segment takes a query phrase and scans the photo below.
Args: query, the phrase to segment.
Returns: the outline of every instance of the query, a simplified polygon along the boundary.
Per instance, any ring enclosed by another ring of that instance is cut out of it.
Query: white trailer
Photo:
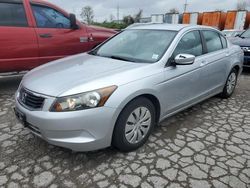
[[[169,13],[165,14],[165,23],[174,24],[178,24],[179,22],[179,14],[177,13]]]
[[[151,17],[151,22],[154,23],[164,23],[164,14],[152,14]]]

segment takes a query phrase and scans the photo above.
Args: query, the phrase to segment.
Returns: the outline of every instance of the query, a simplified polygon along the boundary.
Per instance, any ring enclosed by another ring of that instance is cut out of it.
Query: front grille
[[[250,52],[248,51],[244,51],[244,55],[246,56],[250,56]]]
[[[25,90],[27,89],[22,88],[20,89],[19,98],[19,102],[25,106],[32,109],[41,109],[43,106],[45,98],[38,96],[29,91]]]
[[[250,61],[245,61],[244,64],[244,66],[250,66]]]

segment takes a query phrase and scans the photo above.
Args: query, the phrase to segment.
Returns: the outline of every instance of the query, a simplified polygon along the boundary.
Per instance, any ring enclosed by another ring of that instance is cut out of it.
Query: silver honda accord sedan
[[[237,82],[237,78],[242,71],[243,53],[239,46],[232,45],[218,30],[209,27],[184,25],[152,24],[129,27],[89,52],[61,59],[36,68],[25,75],[15,96],[15,113],[18,119],[34,134],[52,144],[76,151],[86,151],[95,150],[112,146],[126,152],[137,149],[145,143],[153,130],[154,126],[166,118],[210,97],[218,94],[224,98],[230,97],[233,93]]]

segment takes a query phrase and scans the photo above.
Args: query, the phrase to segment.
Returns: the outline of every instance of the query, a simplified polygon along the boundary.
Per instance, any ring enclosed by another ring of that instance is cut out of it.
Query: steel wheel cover
[[[236,80],[237,78],[236,73],[232,72],[229,77],[227,81],[227,93],[230,94],[234,91],[236,84]]]
[[[143,140],[143,139],[147,134],[150,128],[152,119],[152,116],[149,110],[145,107],[139,107],[133,111],[129,116],[126,123],[125,130],[125,136],[128,142],[132,144],[135,144]]]

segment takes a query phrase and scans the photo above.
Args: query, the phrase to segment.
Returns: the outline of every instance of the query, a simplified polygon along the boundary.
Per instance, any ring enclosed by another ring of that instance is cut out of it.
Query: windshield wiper
[[[90,51],[89,50],[88,54],[93,55],[97,55],[97,52],[94,50]]]
[[[129,58],[119,56],[111,55],[113,56],[108,56],[106,57],[118,60],[126,61],[131,62],[135,62],[135,61]]]

